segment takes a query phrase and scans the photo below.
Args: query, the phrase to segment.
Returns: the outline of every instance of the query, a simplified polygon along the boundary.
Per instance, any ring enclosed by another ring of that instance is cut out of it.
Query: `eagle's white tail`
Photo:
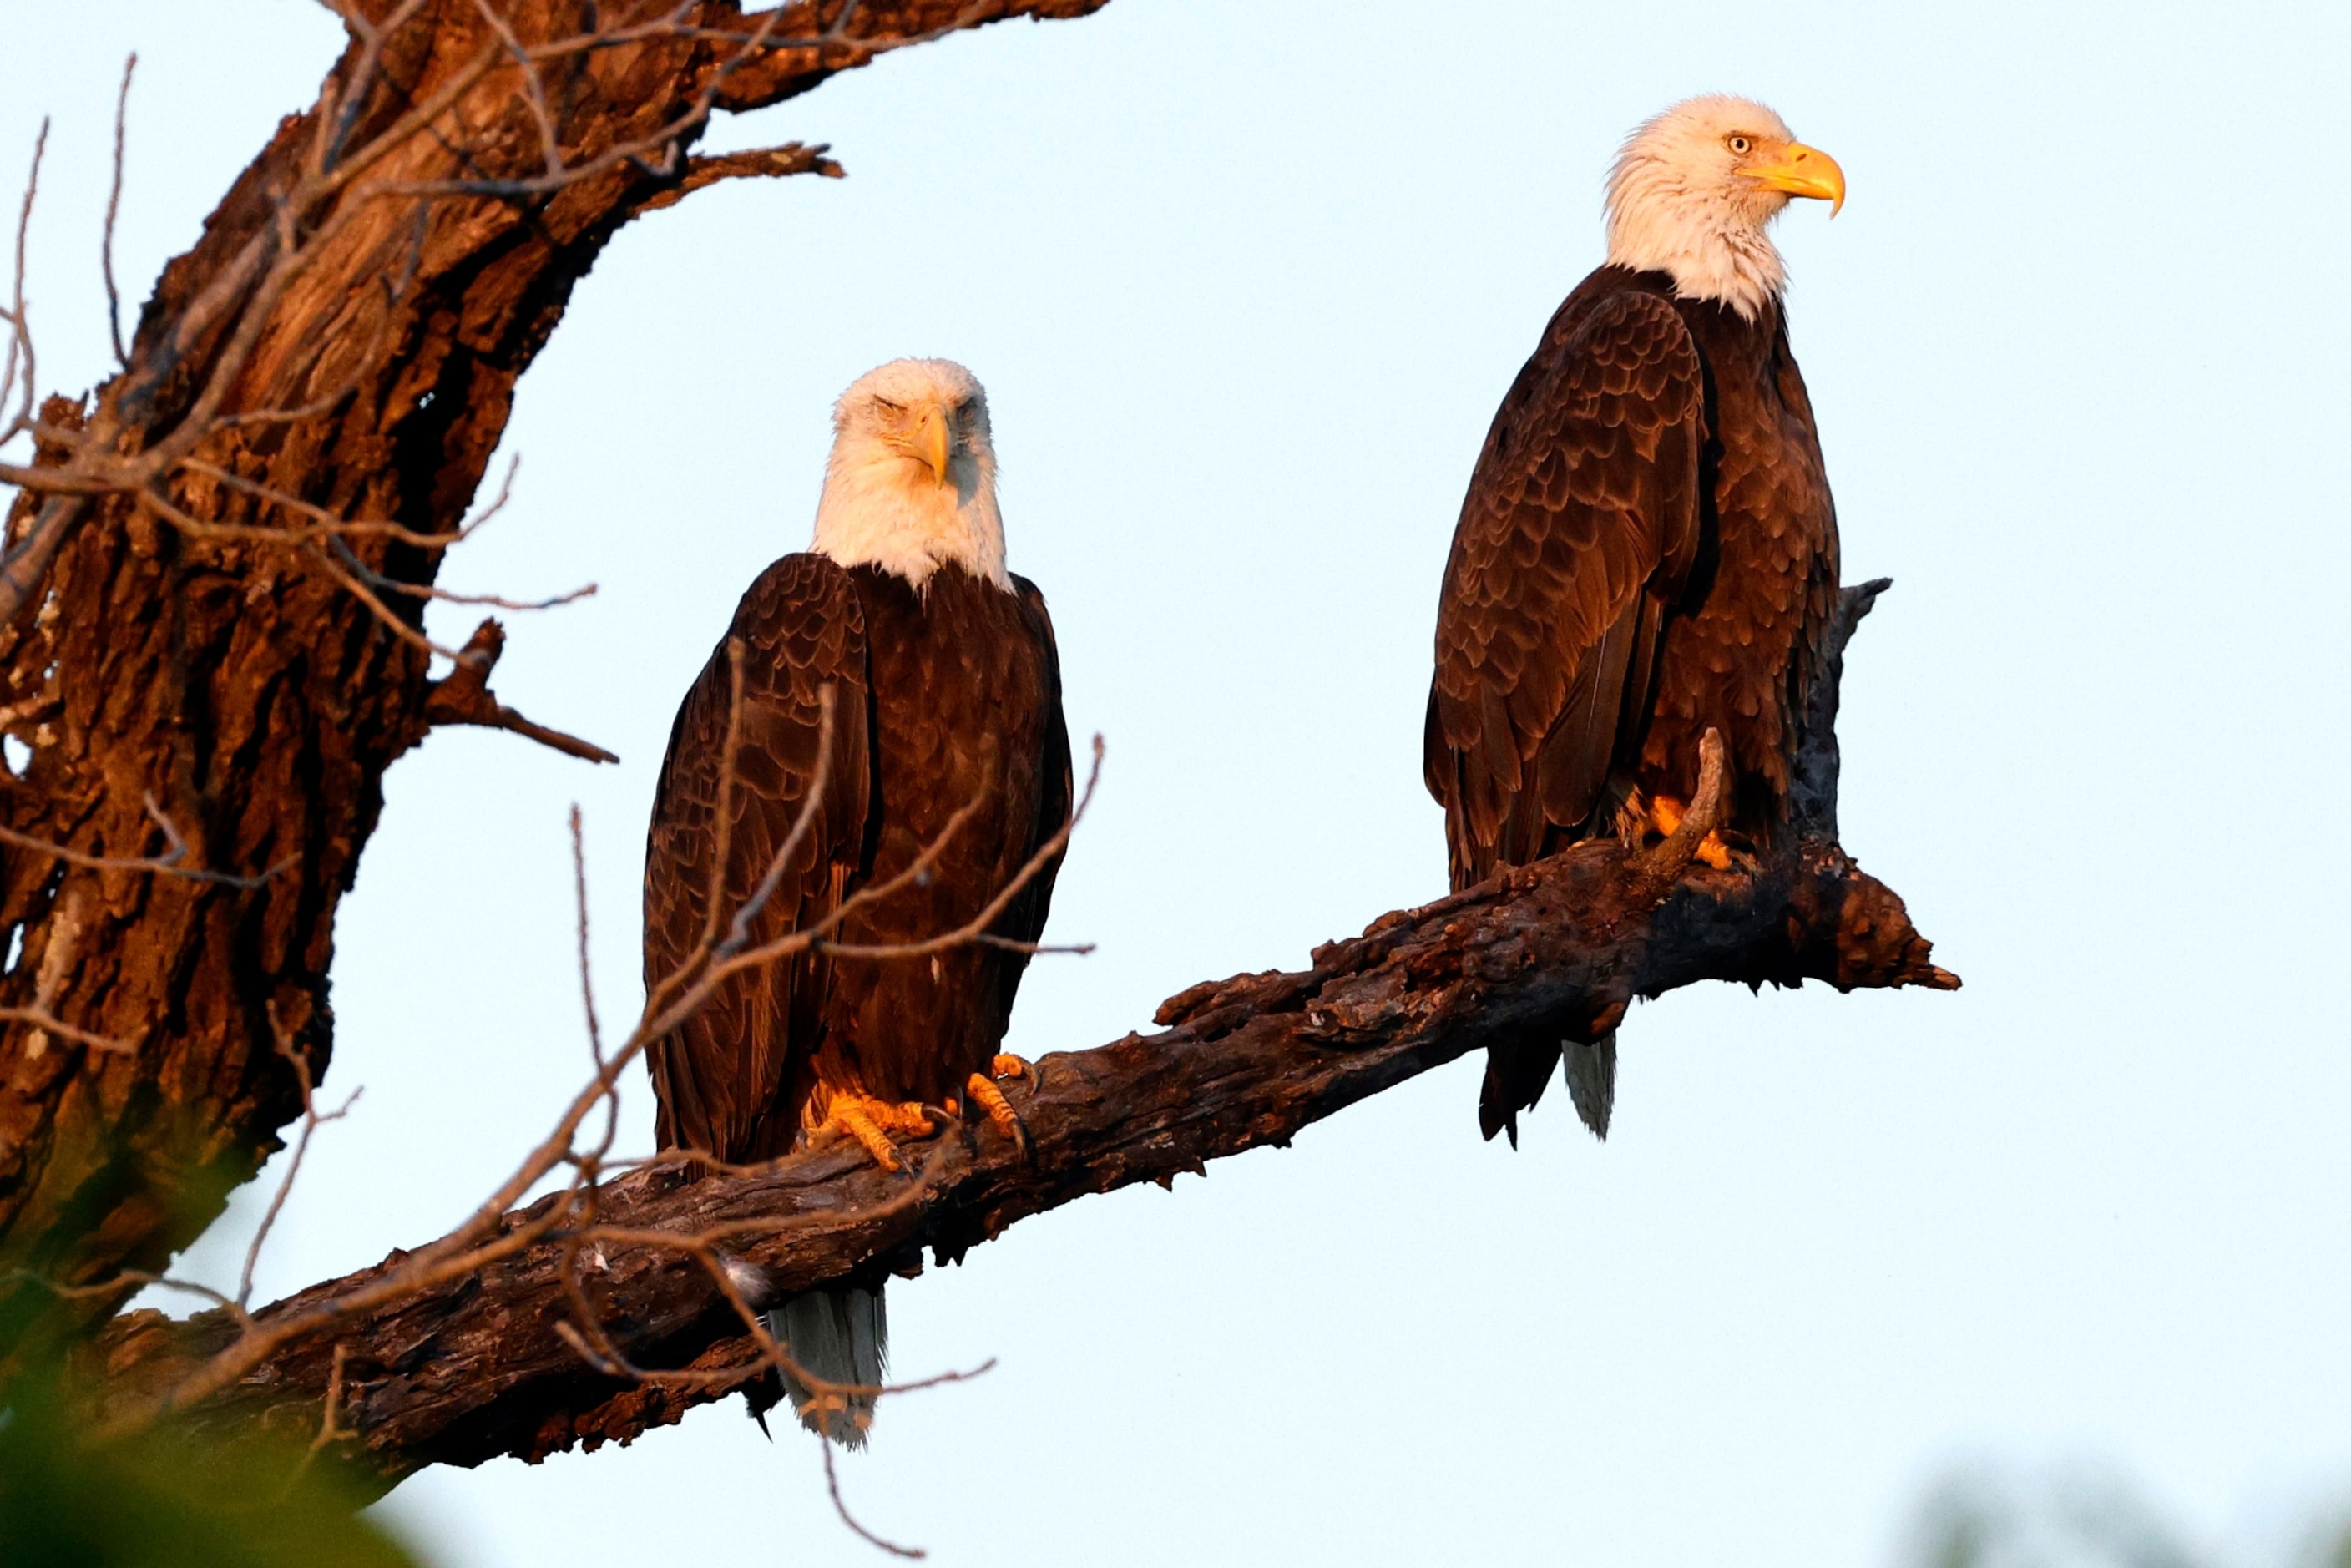
[[[883,1288],[878,1285],[870,1290],[854,1288],[810,1291],[794,1297],[764,1315],[768,1332],[783,1344],[793,1362],[813,1376],[829,1383],[872,1387],[882,1384],[886,1370],[887,1324]],[[851,1449],[863,1448],[876,1400],[872,1394],[819,1394],[787,1371],[783,1379],[786,1397],[806,1427]]]
[[[1575,1108],[1587,1128],[1603,1142],[1606,1139],[1613,1113],[1616,1061],[1616,1033],[1612,1030],[1590,1044],[1571,1040],[1562,1042],[1564,1075]]]

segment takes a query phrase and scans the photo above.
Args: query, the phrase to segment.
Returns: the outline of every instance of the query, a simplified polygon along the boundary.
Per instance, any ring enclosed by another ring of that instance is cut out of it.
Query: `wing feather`
[[[758,885],[813,799],[815,814],[750,930],[754,943],[767,943],[829,915],[853,886],[867,835],[873,768],[864,610],[850,575],[826,558],[799,553],[777,561],[745,593],[730,627],[681,703],[659,779],[648,837],[644,894],[644,969],[648,990],[691,961],[708,930],[714,872],[719,872],[721,935]],[[780,1155],[795,1136],[831,983],[831,961],[807,953],[730,977],[700,1010],[648,1050],[661,1145],[696,1149],[732,1161]],[[744,643],[742,719],[721,869],[718,825],[732,685],[728,642]],[[822,690],[834,692],[832,759],[818,792]]]
[[[1650,695],[1657,646],[1699,549],[1698,465],[1704,437],[1704,374],[1695,342],[1668,299],[1628,288],[1570,298],[1503,401],[1473,475],[1446,571],[1425,747],[1425,778],[1447,812],[1454,885],[1461,887],[1545,851],[1553,831],[1589,831],[1612,775],[1631,766]]]
[[[1040,591],[1030,580],[1015,575],[1013,580],[1028,629],[1041,649],[1045,672],[1043,761],[1037,818],[1024,856],[1024,862],[1060,831],[1071,814],[1074,801],[1072,755],[1064,711],[1057,642],[1050,616]],[[1040,939],[1049,916],[1054,887],[1064,856],[1055,856],[1006,910],[998,933],[1016,941],[1033,943]],[[1028,954],[999,953],[1000,1002],[1004,1020],[1008,1024],[1017,992],[1029,963]]]

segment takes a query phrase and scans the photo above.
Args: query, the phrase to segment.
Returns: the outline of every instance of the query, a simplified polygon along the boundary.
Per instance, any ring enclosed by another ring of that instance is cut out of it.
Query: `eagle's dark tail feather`
[[[1616,1036],[1612,1030],[1594,1042],[1563,1041],[1550,1034],[1531,1034],[1489,1047],[1488,1066],[1480,1093],[1479,1118],[1482,1134],[1488,1139],[1506,1131],[1514,1148],[1518,1142],[1518,1113],[1533,1108],[1548,1086],[1555,1064],[1563,1063],[1570,1093],[1581,1119],[1595,1136],[1605,1140],[1612,1116],[1616,1060]]]
[[[827,1383],[871,1387],[881,1385],[886,1373],[887,1322],[883,1287],[810,1291],[766,1313],[766,1325],[799,1367]],[[862,1448],[872,1422],[875,1399],[872,1394],[819,1394],[788,1371],[783,1377],[785,1396],[807,1427],[850,1449]]]
[[[1561,1046],[1554,1037],[1529,1035],[1491,1045],[1479,1100],[1479,1123],[1483,1136],[1489,1140],[1506,1130],[1514,1149],[1518,1143],[1517,1113],[1533,1107],[1541,1098],[1561,1057]]]

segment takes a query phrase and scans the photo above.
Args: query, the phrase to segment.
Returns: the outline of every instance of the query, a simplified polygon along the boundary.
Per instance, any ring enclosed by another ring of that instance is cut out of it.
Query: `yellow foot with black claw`
[[[936,1131],[925,1107],[918,1103],[893,1103],[872,1096],[836,1092],[830,1099],[825,1118],[813,1131],[819,1141],[827,1134],[853,1137],[883,1170],[895,1172],[903,1167],[891,1134],[921,1137]]]
[[[1013,1140],[1025,1158],[1030,1146],[1026,1128],[996,1082],[987,1074],[973,1073],[966,1085],[973,1103],[985,1110],[990,1120],[1007,1136]],[[1035,1073],[1030,1064],[1017,1056],[999,1054],[991,1065],[996,1078],[1029,1077],[1033,1083]]]

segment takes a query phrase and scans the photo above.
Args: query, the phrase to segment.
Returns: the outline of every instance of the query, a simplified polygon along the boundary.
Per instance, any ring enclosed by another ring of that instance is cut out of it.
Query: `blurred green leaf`
[[[259,1444],[227,1450],[198,1447],[167,1431],[99,1446],[62,1415],[44,1376],[18,1378],[0,1416],[0,1563],[13,1568],[414,1568],[417,1560],[356,1512],[369,1500],[342,1484],[326,1463],[304,1469],[302,1448]]]

